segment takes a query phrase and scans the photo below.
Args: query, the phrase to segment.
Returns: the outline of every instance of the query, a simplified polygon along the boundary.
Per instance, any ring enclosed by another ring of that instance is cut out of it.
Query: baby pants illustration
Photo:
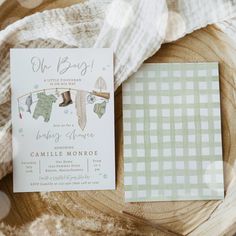
[[[38,117],[42,116],[44,118],[44,122],[48,122],[50,120],[52,108],[53,103],[55,103],[57,99],[54,95],[47,95],[44,93],[40,93],[38,94],[37,95],[38,99],[39,99],[36,105],[33,116],[34,119],[38,119]]]

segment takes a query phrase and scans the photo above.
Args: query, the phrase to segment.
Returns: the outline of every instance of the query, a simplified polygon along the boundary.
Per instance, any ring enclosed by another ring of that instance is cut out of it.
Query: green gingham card
[[[123,84],[123,119],[124,141],[124,174],[125,202],[146,201],[197,200],[223,199],[224,194],[221,128],[219,82],[218,63],[176,63],[172,64],[144,64],[139,71]]]

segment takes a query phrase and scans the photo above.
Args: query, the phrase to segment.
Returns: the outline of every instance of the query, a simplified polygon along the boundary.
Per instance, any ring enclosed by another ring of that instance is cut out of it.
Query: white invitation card
[[[96,190],[115,189],[115,163],[114,140],[114,102],[113,67],[113,54],[111,49],[76,49],[11,49],[11,56],[12,115],[13,136],[13,162],[14,192],[62,191],[79,190]]]

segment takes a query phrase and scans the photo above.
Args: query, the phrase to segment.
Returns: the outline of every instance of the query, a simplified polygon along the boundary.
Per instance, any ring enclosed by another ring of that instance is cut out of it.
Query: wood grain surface
[[[218,61],[220,65],[221,105],[225,171],[225,187],[226,199],[223,201],[199,201],[165,202],[139,203],[124,203],[123,192],[123,165],[122,146],[123,142],[122,125],[122,92],[120,87],[116,93],[116,122],[116,154],[117,188],[115,191],[91,191],[40,193],[21,193],[13,194],[12,187],[12,175],[9,175],[0,182],[0,190],[6,193],[10,199],[12,206],[10,212],[3,222],[13,226],[20,226],[33,220],[37,217],[44,213],[53,214],[61,214],[72,217],[93,216],[101,212],[120,217],[124,219],[131,220],[141,225],[146,229],[148,233],[152,232],[156,235],[178,235],[233,235],[236,231],[236,185],[234,180],[235,174],[233,167],[236,157],[236,147],[235,143],[236,137],[236,102],[235,97],[236,49],[227,37],[221,32],[213,26],[208,26],[207,28],[199,30],[173,43],[166,44],[151,58],[146,62],[206,62]],[[16,0],[6,0],[0,7],[0,22],[2,30],[8,24],[27,15],[29,15],[42,10],[68,6],[82,1],[76,0],[45,0],[42,4],[35,8],[31,9],[24,8]]]

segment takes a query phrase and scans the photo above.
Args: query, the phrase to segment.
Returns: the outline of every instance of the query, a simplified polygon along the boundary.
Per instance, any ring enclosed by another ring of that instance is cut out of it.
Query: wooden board
[[[123,166],[122,145],[123,141],[122,128],[122,92],[120,87],[116,93],[116,157],[117,179],[117,189],[114,191],[95,191],[68,192],[46,193],[41,195],[37,193],[29,193],[13,194],[12,189],[12,174],[0,181],[0,190],[4,192],[9,196],[12,205],[10,214],[2,221],[13,226],[20,226],[35,219],[42,214],[63,214],[70,217],[95,216],[99,213],[105,213],[125,219],[134,221],[138,224],[147,225],[147,232],[163,232],[165,235],[174,234],[208,235],[233,235],[236,231],[236,211],[230,211],[230,206],[235,207],[236,197],[236,189],[235,184],[228,185],[232,179],[234,171],[230,167],[225,169],[225,188],[229,196],[226,201],[196,201],[174,202],[132,203],[125,204],[123,196]],[[204,29],[199,30],[173,43],[163,45],[159,52],[146,62],[194,62],[219,61],[220,65],[221,97],[222,119],[224,154],[224,161],[232,166],[236,158],[236,146],[233,141],[236,140],[236,106],[235,95],[236,49],[227,37],[213,26],[210,26]],[[8,23],[8,19],[11,18],[10,22],[35,12],[58,7],[64,7],[80,1],[78,0],[46,0],[40,5],[33,9],[28,9],[21,7],[17,1],[11,0],[0,6],[0,20],[3,29]],[[218,226],[224,218],[224,225]]]

